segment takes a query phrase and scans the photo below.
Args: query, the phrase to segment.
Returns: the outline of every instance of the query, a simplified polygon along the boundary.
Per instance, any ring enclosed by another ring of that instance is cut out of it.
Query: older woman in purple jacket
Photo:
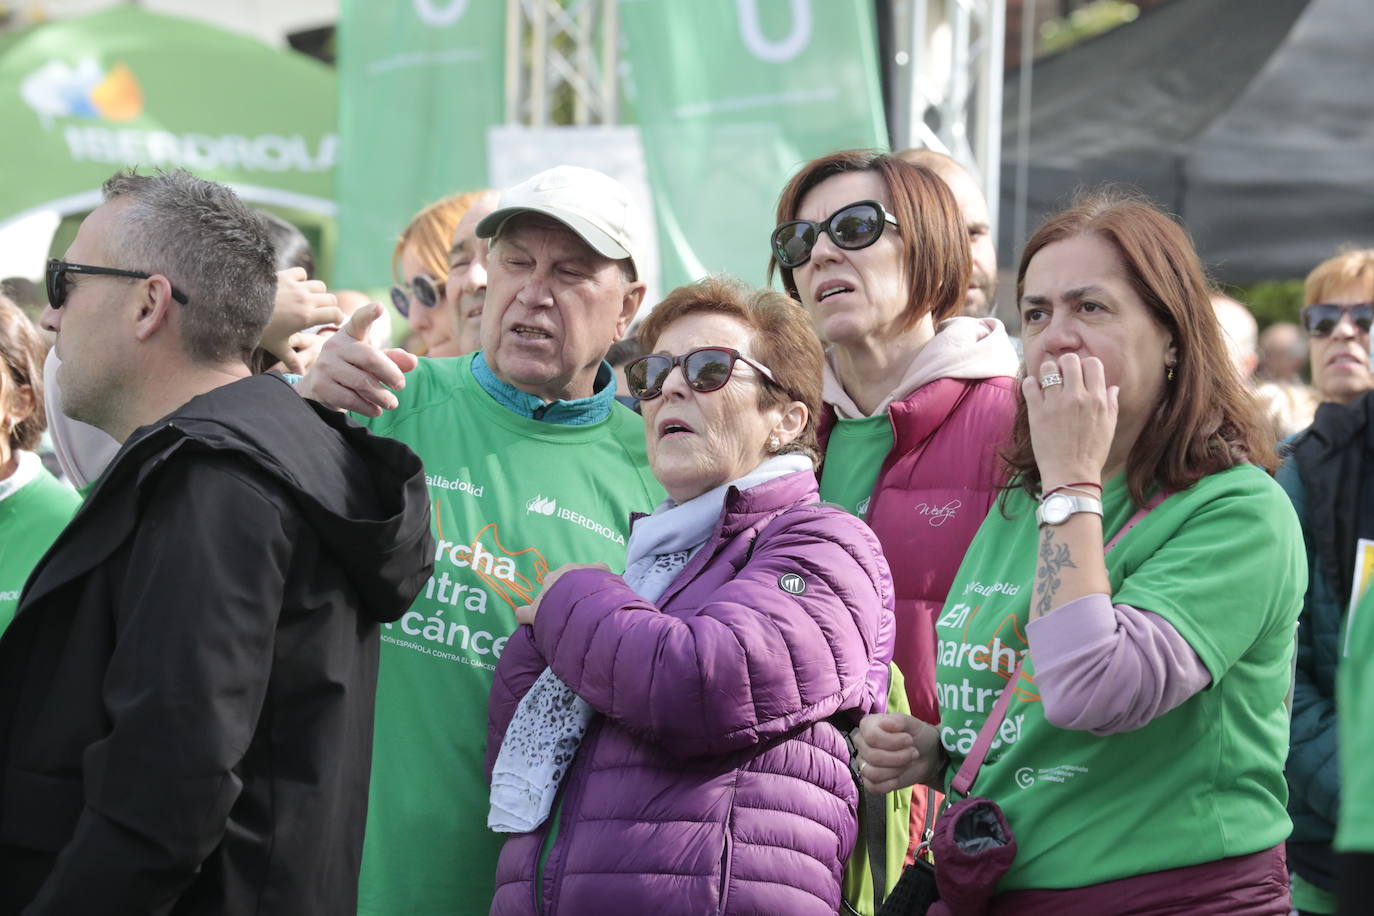
[[[629,385],[642,403],[651,468],[670,498],[633,526],[624,576],[600,567],[567,565],[549,575],[499,662],[490,701],[491,826],[512,833],[500,857],[492,914],[713,913],[834,914],[840,906],[841,871],[855,841],[858,795],[844,739],[834,724],[884,707],[893,633],[891,578],[872,531],[848,513],[818,503],[815,469],[822,355],[805,313],[781,295],[714,278],[673,291],[640,326],[639,337],[651,354],[627,366]]]

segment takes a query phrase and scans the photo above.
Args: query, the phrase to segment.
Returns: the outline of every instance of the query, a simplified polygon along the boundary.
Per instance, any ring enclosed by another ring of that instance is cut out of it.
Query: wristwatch
[[[1076,513],[1089,512],[1103,516],[1103,506],[1101,500],[1089,497],[1073,495],[1061,492],[1056,492],[1042,499],[1036,512],[1036,519],[1039,526],[1049,525],[1054,526],[1061,525]]]

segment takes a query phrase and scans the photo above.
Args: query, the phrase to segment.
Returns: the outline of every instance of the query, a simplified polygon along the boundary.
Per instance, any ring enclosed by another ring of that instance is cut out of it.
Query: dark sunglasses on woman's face
[[[887,223],[897,226],[897,220],[877,201],[865,200],[846,205],[824,221],[792,220],[779,225],[771,235],[771,247],[773,255],[781,267],[793,269],[802,265],[809,259],[820,234],[823,230],[837,247],[848,250],[858,250],[874,244],[881,236]]]
[[[777,384],[772,373],[767,367],[744,356],[734,349],[722,347],[701,347],[677,356],[650,354],[632,361],[625,366],[627,385],[632,395],[639,400],[649,400],[659,396],[663,385],[674,367],[681,365],[687,384],[696,391],[704,393],[720,389],[730,380],[736,360],[744,362],[769,381]]]
[[[48,260],[46,270],[46,289],[49,303],[54,310],[62,308],[70,291],[71,282],[67,274],[83,274],[97,276],[111,276],[138,279],[148,279],[153,275],[145,272],[95,266],[62,261],[54,258]],[[173,286],[170,291],[173,298],[183,305],[188,303],[187,297]]]
[[[1310,338],[1323,338],[1332,334],[1342,318],[1348,315],[1356,328],[1361,333],[1368,334],[1374,324],[1374,302],[1351,305],[1327,304],[1315,304],[1304,307],[1301,311],[1302,326]]]
[[[423,306],[427,308],[434,308],[440,303],[441,293],[438,284],[427,275],[419,274],[409,284],[398,284],[391,286],[390,291],[392,302],[398,312],[404,317],[409,317],[409,307],[411,296]]]

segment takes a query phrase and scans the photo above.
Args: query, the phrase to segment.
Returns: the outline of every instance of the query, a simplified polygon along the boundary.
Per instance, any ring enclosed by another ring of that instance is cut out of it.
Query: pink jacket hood
[[[1003,376],[1013,377],[1018,373],[1020,362],[1003,324],[995,318],[955,317],[942,322],[936,334],[912,362],[899,385],[869,414],[863,413],[845,391],[835,370],[833,351],[827,351],[824,369],[822,400],[833,408],[840,419],[852,419],[883,414],[892,402],[902,400],[921,387],[936,379],[982,379]]]

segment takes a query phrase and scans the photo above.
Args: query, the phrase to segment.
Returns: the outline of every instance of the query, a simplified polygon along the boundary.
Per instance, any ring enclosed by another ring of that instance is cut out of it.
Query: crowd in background
[[[357,292],[327,290],[298,231],[267,216],[276,290],[245,363],[419,457],[430,498],[432,576],[356,627],[381,647],[377,671],[312,674],[363,691],[341,740],[358,749],[357,719],[376,705],[368,803],[335,868],[274,859],[243,834],[270,835],[291,817],[252,785],[269,767],[257,742],[272,726],[252,710],[220,776],[244,788],[200,837],[202,857],[233,851],[213,869],[177,859],[181,875],[112,912],[248,912],[234,902],[284,881],[281,900],[330,900],[294,910],[269,902],[261,912],[352,912],[363,914],[589,912],[872,913],[934,853],[938,913],[1356,913],[1368,897],[1374,793],[1351,769],[1373,745],[1374,697],[1362,652],[1374,613],[1359,602],[1374,562],[1374,383],[1374,249],[1348,249],[1312,268],[1298,315],[1260,330],[1247,307],[1211,284],[1185,229],[1142,199],[1110,189],[1087,193],[1031,236],[1009,289],[999,289],[986,203],[970,173],[939,152],[840,151],[809,162],[780,185],[766,290],[718,276],[676,289],[648,309],[629,194],[604,174],[561,166],[509,189],[460,192],[423,208],[397,236],[390,301],[407,330],[395,349],[388,311]],[[75,548],[73,531],[115,498],[105,478],[147,460],[148,426],[123,428],[87,406],[102,383],[97,333],[65,299],[101,274],[152,285],[153,264],[49,264],[46,304],[41,290],[8,280],[0,307],[0,625],[43,612],[28,573]],[[71,815],[72,835],[30,830],[23,806],[0,794],[0,883],[19,874],[0,912],[63,912],[54,874],[118,886],[117,866],[87,873],[70,861],[91,816],[154,845],[178,843],[90,789]],[[34,693],[0,691],[0,765],[69,777],[97,759],[23,754]],[[281,620],[363,598],[298,594],[280,590]],[[0,661],[58,651],[31,627],[0,642]],[[321,791],[366,793],[368,765],[349,757],[351,770]],[[192,312],[172,269],[161,307]],[[373,454],[346,432],[319,447]],[[102,724],[124,722],[107,692]]]

